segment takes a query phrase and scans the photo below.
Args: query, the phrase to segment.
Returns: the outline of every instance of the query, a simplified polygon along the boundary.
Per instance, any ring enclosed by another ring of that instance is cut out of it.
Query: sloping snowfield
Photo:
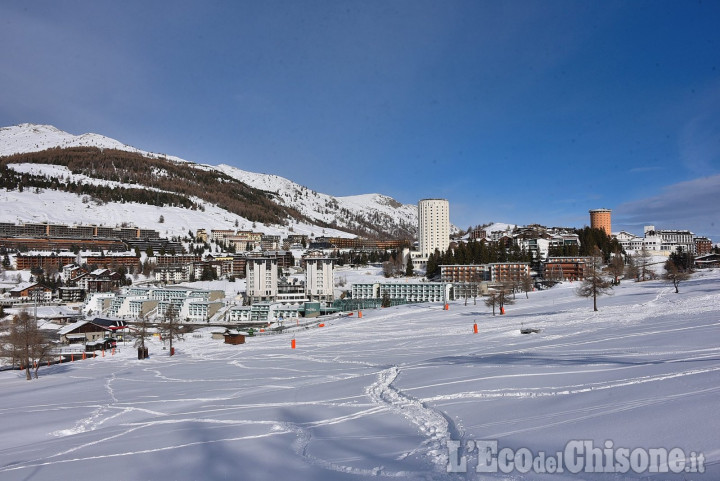
[[[493,316],[486,306],[454,302],[446,312],[439,303],[363,311],[363,316],[324,318],[325,326],[248,339],[246,345],[228,346],[202,332],[176,344],[177,356],[170,358],[158,340],[150,345],[151,358],[140,362],[130,344],[115,354],[40,369],[40,379],[27,382],[19,371],[0,373],[0,480],[104,479],[109,480],[227,480],[250,479],[329,480],[378,477],[408,479],[600,479],[720,479],[720,270],[699,273],[680,287],[680,295],[663,282],[623,283],[612,296],[598,298],[600,312],[593,313],[591,300],[576,297],[574,284],[564,284],[547,291],[520,294],[504,316]],[[517,463],[509,473],[475,473],[479,453],[474,447],[484,441],[513,451]],[[644,455],[657,448],[673,449],[671,469],[682,472],[653,473]],[[524,454],[557,458],[557,452],[566,453],[569,444],[576,456],[558,473],[551,463],[524,466]],[[597,449],[594,466],[576,448],[582,440]],[[572,473],[578,466],[595,471],[607,467],[621,473]],[[616,463],[600,464],[606,454],[610,460],[629,460],[630,468]],[[521,324],[542,330],[534,334],[519,334]],[[701,463],[705,473],[690,472]],[[452,456],[448,446],[461,446]],[[298,348],[289,347],[294,336]]]

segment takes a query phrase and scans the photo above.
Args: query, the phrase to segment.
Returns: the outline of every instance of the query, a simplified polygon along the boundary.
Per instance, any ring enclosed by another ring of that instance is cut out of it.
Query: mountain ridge
[[[380,194],[369,194],[341,197],[320,193],[277,175],[252,173],[226,164],[214,165],[197,163],[176,157],[144,151],[110,138],[97,134],[73,135],[49,125],[27,124],[0,128],[0,156],[11,169],[19,166],[17,162],[8,162],[8,156],[44,152],[50,149],[71,149],[94,148],[104,153],[106,149],[136,154],[148,159],[171,162],[185,167],[214,172],[220,177],[226,176],[262,192],[283,211],[294,210],[301,215],[277,223],[276,227],[285,227],[286,232],[294,224],[315,225],[320,231],[331,230],[337,233],[344,232],[346,236],[365,235],[372,237],[391,237],[412,238],[417,228],[417,207],[411,204],[402,204],[388,196]],[[236,224],[247,224],[246,219],[235,219]],[[84,173],[93,178],[94,168]],[[33,159],[34,165],[43,165],[40,161]],[[142,187],[131,183],[128,187]]]

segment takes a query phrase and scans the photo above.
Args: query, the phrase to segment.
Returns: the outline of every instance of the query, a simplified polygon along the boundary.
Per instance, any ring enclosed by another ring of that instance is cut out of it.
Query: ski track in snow
[[[435,410],[427,406],[422,402],[407,395],[392,385],[397,378],[400,371],[397,365],[379,372],[377,381],[367,388],[366,392],[373,402],[405,417],[417,426],[419,430],[427,439],[420,448],[405,454],[403,458],[420,452],[431,459],[438,470],[444,470],[448,464],[447,442],[454,433],[457,440],[457,430],[451,424],[446,417]]]
[[[46,438],[0,450],[0,475],[14,473],[16,479],[30,479],[33,469],[94,462],[152,454],[166,460],[212,446],[226,446],[233,454],[268,439],[287,438],[289,453],[302,463],[342,476],[445,480],[459,478],[447,474],[447,440],[465,440],[465,422],[480,439],[500,439],[540,433],[572,433],[572,427],[589,420],[599,425],[633,411],[665,414],[720,397],[720,348],[715,342],[718,333],[717,294],[677,296],[664,285],[631,305],[601,305],[601,313],[589,313],[563,298],[557,301],[564,309],[532,319],[533,304],[519,304],[504,318],[480,318],[481,335],[470,336],[467,320],[428,305],[372,311],[363,319],[327,321],[324,330],[297,331],[299,350],[288,350],[289,336],[261,336],[238,351],[210,343],[194,352],[179,346],[185,357],[171,358],[157,355],[146,361],[110,358],[67,365],[57,376],[41,376],[40,384],[61,376],[67,382],[94,386],[87,400],[72,397],[51,402],[37,396],[24,405],[26,415],[39,419],[60,419]],[[324,451],[334,438],[359,426],[366,429],[352,434],[372,447],[372,439],[389,439],[396,433],[383,431],[387,415],[409,425],[423,439],[417,444],[398,444],[368,460]],[[532,402],[546,398],[562,406],[538,416],[526,410],[497,418],[458,417],[456,408],[517,400]],[[539,336],[523,336],[516,333],[520,319],[544,329]],[[182,434],[196,427],[213,430],[207,439],[188,438]],[[707,466],[717,466],[720,452],[706,448]],[[2,405],[0,413],[11,417],[17,409]],[[583,396],[593,396],[587,403],[566,402]],[[100,380],[93,369],[107,369]],[[539,479],[510,475],[502,479]],[[470,472],[463,479],[483,479]],[[403,333],[397,322],[410,324]],[[559,318],[560,329],[552,323]]]

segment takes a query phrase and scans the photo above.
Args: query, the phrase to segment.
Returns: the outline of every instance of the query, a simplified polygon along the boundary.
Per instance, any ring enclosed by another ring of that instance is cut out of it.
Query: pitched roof
[[[87,324],[92,324],[104,330],[112,330],[120,328],[124,328],[127,324],[124,320],[116,319],[107,319],[98,317],[91,320],[81,320],[63,327],[57,332],[61,335],[66,335]]]
[[[26,289],[35,285],[35,283],[29,282],[26,282],[19,284],[15,287],[8,292],[20,292]]]
[[[90,321],[86,320],[82,320],[75,322],[66,326],[65,326],[58,330],[58,334],[62,336],[62,335],[66,335],[72,332],[78,328],[88,323]]]
[[[96,317],[90,321],[93,324],[102,327],[111,328],[123,328],[127,326],[126,321],[119,319],[112,319]]]

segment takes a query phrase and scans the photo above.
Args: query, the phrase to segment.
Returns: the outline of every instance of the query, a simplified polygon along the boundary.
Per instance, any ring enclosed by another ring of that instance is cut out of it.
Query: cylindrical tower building
[[[596,228],[604,230],[609,237],[611,234],[611,209],[593,209],[589,211],[590,215],[590,224],[591,228]]]

